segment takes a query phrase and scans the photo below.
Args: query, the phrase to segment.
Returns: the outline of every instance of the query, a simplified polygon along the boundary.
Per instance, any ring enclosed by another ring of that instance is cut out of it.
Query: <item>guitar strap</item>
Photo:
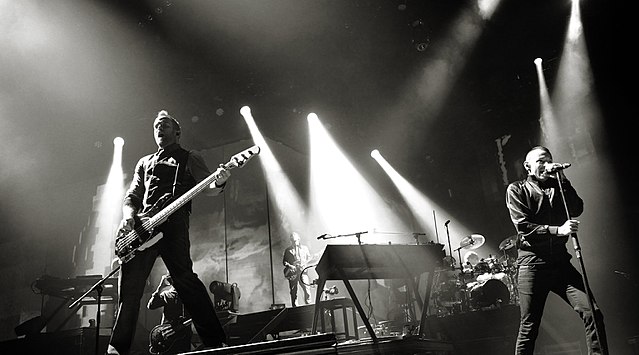
[[[176,179],[178,176],[178,174],[181,174],[182,178],[176,181],[176,188],[178,181],[185,185],[181,194],[187,191],[197,184],[196,183],[195,179],[190,172],[188,168],[188,160],[190,155],[190,151],[181,148],[175,159],[178,161],[178,167],[176,173]],[[190,215],[191,212],[191,200],[185,206],[185,208]],[[176,197],[175,193],[173,196]]]
[[[172,189],[172,196],[175,198],[187,191],[195,185],[195,180],[188,169],[188,159],[191,151],[180,148],[176,150],[173,157],[177,164]],[[191,210],[191,202],[189,201],[185,206],[186,211],[190,214]]]

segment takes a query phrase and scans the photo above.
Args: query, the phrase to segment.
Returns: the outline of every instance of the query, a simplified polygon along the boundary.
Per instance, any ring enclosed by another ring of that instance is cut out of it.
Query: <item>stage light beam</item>
[[[311,148],[310,192],[311,204],[311,215],[315,218],[313,222],[316,230],[333,235],[340,235],[361,232],[373,232],[377,230],[407,230],[406,223],[400,219],[389,205],[367,181],[349,160],[326,130],[315,113],[311,113],[307,115]],[[381,243],[388,242],[382,236],[371,233],[365,236],[367,243],[376,242]],[[356,238],[344,238],[333,242],[341,244],[357,243]]]

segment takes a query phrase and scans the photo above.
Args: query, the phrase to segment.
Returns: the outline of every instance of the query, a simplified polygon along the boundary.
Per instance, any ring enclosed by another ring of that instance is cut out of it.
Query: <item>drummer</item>
[[[471,250],[471,251],[466,252],[464,256],[464,272],[472,272],[474,268],[480,261],[479,255],[475,252]]]

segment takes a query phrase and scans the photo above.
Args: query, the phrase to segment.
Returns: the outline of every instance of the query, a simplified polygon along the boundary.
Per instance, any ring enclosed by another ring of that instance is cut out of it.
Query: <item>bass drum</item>
[[[497,279],[490,279],[482,283],[479,283],[473,286],[470,291],[470,297],[471,305],[477,309],[499,304],[507,304],[510,300],[510,291],[506,285],[501,281]]]

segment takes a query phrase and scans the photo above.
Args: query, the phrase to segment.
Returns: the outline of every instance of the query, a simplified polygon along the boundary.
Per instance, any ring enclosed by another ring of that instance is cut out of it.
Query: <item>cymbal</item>
[[[518,236],[519,235],[515,234],[506,238],[500,243],[499,248],[500,251],[506,250],[510,249],[515,246]]]
[[[473,250],[478,248],[482,246],[485,242],[485,237],[479,234],[471,234],[471,235],[464,237],[460,242],[460,248]]]

